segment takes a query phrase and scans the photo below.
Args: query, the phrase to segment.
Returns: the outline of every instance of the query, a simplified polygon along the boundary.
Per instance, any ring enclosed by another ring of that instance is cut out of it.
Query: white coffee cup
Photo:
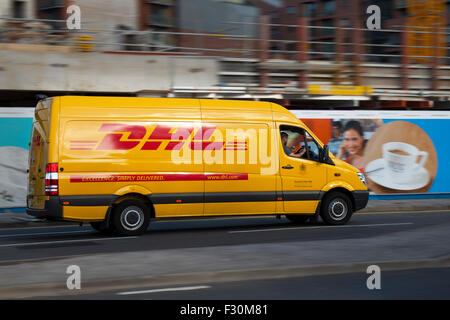
[[[428,153],[420,150],[414,146],[407,143],[399,142],[389,142],[382,145],[383,157],[387,171],[393,180],[402,183],[407,182],[411,179],[412,175],[416,174],[419,169],[423,167],[428,158]],[[421,157],[419,164],[417,161],[419,157]]]

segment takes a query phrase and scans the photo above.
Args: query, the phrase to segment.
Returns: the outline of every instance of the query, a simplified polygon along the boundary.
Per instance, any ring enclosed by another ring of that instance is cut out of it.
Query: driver
[[[292,157],[301,158],[305,154],[306,150],[302,143],[304,143],[305,139],[303,134],[297,133],[292,133],[289,137],[289,138],[286,144],[289,149],[290,149],[291,153],[287,155]]]

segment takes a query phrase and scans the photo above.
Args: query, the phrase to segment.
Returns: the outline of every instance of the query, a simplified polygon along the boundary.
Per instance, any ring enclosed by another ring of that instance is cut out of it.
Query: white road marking
[[[54,241],[34,242],[22,243],[8,244],[4,244],[0,245],[0,247],[28,246],[46,244],[70,243],[96,241],[97,241],[120,240],[138,238],[139,237],[133,236],[135,237],[125,237],[105,238],[94,238],[88,239],[70,240]]]
[[[436,210],[421,210],[401,211],[395,211],[373,212],[356,212],[354,213],[358,215],[379,214],[405,214],[424,213],[450,213],[450,209],[441,209],[443,210],[438,209]]]
[[[190,287],[185,287],[171,288],[167,288],[148,290],[138,291],[120,292],[116,294],[118,295],[127,295],[142,294],[153,293],[164,292],[183,291],[195,290],[211,288],[210,286],[192,286]]]
[[[75,231],[68,232],[70,231],[64,232],[50,232],[38,233],[40,232],[35,233],[15,234],[0,235],[0,238],[7,238],[11,237],[11,238],[15,237],[26,236],[30,236],[49,235],[57,235],[64,234],[83,233],[93,233],[94,231],[92,228],[91,230]]]
[[[294,230],[311,229],[332,228],[344,228],[365,227],[374,227],[389,226],[410,225],[414,223],[410,222],[407,222],[409,223],[400,223],[378,224],[373,224],[357,225],[353,225],[331,226],[323,226],[301,227],[294,227],[276,228],[266,229],[244,230],[240,230],[230,231],[227,233],[243,233],[260,232],[277,231]]]

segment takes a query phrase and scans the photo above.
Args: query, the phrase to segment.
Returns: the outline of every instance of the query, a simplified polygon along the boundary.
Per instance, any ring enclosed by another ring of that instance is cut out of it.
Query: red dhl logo
[[[108,132],[99,143],[97,140],[70,140],[70,150],[130,150],[136,147],[143,141],[147,134],[147,127],[140,125],[116,124],[103,124],[97,132]],[[145,141],[140,150],[158,150],[162,146],[164,142],[168,142],[163,150],[180,150],[185,144],[190,137],[195,128],[191,127],[174,127],[161,125],[157,125]],[[194,136],[189,145],[190,150],[247,150],[248,146],[247,142],[208,141],[212,136],[217,127],[214,126],[202,126]]]

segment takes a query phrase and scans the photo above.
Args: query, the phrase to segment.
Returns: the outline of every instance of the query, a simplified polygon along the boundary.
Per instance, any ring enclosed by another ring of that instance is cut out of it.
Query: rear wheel
[[[311,217],[310,215],[286,215],[286,218],[290,221],[296,224],[299,224],[307,222]]]
[[[320,215],[323,220],[326,224],[333,225],[342,225],[347,223],[350,219],[353,213],[353,208],[352,203],[347,195],[340,192],[333,192],[326,195],[322,201],[320,211]]]
[[[150,220],[150,214],[149,209],[147,205],[138,200],[125,200],[117,205],[113,210],[112,220],[111,222],[116,232],[121,235],[131,236],[132,235],[139,235],[143,233],[147,230]]]

